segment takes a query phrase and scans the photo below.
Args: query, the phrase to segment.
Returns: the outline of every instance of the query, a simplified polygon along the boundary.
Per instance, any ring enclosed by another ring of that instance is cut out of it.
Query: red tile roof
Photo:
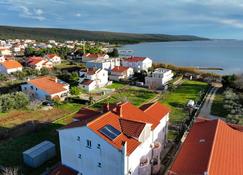
[[[128,67],[120,66],[116,66],[110,71],[115,72],[123,72],[128,70],[130,68]]]
[[[100,58],[105,56],[105,54],[96,54],[86,53],[88,54],[84,54],[83,56],[91,59],[95,59]]]
[[[145,57],[132,57],[124,59],[124,61],[131,62],[140,62],[145,60],[147,58]]]
[[[47,57],[50,59],[54,58],[54,57],[59,55],[54,54],[47,54]]]
[[[18,61],[12,60],[6,60],[5,62],[1,63],[6,69],[12,69],[17,68],[21,68],[22,66]]]
[[[41,57],[37,57],[33,56],[35,57],[29,57],[28,61],[26,62],[30,65],[35,65],[42,61],[44,59]]]
[[[100,115],[101,113],[97,111],[92,110],[87,108],[81,108],[77,114],[75,115],[74,119],[81,120],[79,121],[84,120],[88,120],[94,116]]]
[[[126,136],[131,137],[138,139],[146,124],[147,123],[145,123],[134,121],[124,119],[120,119],[120,124],[122,132],[123,132]]]
[[[233,128],[221,120],[213,120],[209,121],[205,120],[200,121],[195,123],[191,129],[185,141],[181,147],[173,164],[169,172],[170,175],[195,175],[207,173],[209,175],[227,175],[231,174],[238,175],[243,175],[243,168],[242,164],[243,160],[243,133],[238,130]]]
[[[36,87],[42,90],[51,95],[54,94],[68,90],[63,87],[67,85],[68,84],[59,83],[61,82],[56,82],[56,79],[58,78],[49,76],[43,76],[45,77],[40,77],[33,79],[27,82],[32,84]]]
[[[85,85],[89,85],[94,81],[92,80],[86,79],[80,84]]]
[[[49,175],[76,175],[79,173],[65,166],[61,165],[57,166]]]

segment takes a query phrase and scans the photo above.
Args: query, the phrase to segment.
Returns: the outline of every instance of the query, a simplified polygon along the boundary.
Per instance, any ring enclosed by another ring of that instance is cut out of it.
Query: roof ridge
[[[216,140],[217,135],[218,137],[218,133],[219,125],[221,121],[220,119],[216,119],[217,122],[216,127],[215,133],[213,139],[212,147],[210,153],[209,157],[210,155],[207,167],[207,170],[205,171],[209,172],[211,165],[212,158],[215,146]]]
[[[115,115],[117,114],[112,113],[113,112],[109,111],[105,113],[100,115],[100,116],[93,120],[88,123],[87,126],[88,126],[95,122],[99,120],[103,117],[109,114],[110,113],[114,114]],[[120,117],[119,116],[119,118],[120,118]]]

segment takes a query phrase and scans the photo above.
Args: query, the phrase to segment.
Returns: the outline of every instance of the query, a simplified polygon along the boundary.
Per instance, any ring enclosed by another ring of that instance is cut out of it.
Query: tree
[[[41,68],[40,72],[42,76],[43,75],[48,75],[49,73],[49,69],[45,68]]]
[[[119,57],[119,53],[117,48],[114,48],[112,52],[111,52],[107,54],[111,57]]]
[[[17,168],[13,168],[7,167],[9,168],[3,168],[2,171],[1,175],[19,175],[19,169]]]
[[[70,76],[70,81],[69,82],[71,86],[77,86],[79,83],[79,76],[77,72],[72,72]]]
[[[72,86],[70,91],[71,95],[79,95],[81,91],[80,90],[77,86],[73,86],[73,88]]]

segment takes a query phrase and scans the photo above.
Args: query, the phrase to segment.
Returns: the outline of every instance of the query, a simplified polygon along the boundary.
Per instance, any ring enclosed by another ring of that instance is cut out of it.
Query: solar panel
[[[106,125],[98,131],[102,132],[101,133],[111,140],[114,140],[117,136],[121,134],[121,132],[113,127],[114,126],[108,125]]]

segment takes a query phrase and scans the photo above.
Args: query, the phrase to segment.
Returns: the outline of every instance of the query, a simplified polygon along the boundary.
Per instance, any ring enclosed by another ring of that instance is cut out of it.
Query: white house
[[[53,68],[53,62],[52,62],[41,57],[40,57],[32,56],[34,57],[29,57],[28,61],[27,62],[28,66],[29,66],[37,70],[39,70],[43,68],[47,68],[49,69]]]
[[[0,56],[0,63],[4,62],[5,60],[5,56],[1,55]]]
[[[10,49],[5,47],[1,47],[0,50],[0,55],[4,55],[2,56],[8,55],[12,55],[12,53]]]
[[[156,103],[144,105],[140,109],[134,106],[130,103],[126,102],[112,107],[106,104],[102,114],[88,113],[79,116],[79,121],[74,122],[58,130],[59,134],[61,157],[61,162],[63,166],[84,175],[151,175],[151,172],[158,173],[160,166],[160,154],[163,149],[166,142],[166,136],[168,128],[169,113],[170,111],[167,107],[157,102]],[[58,170],[53,171],[57,172]]]
[[[84,88],[85,90],[90,91],[94,90],[95,88],[99,88],[103,87],[107,85],[109,81],[108,78],[108,71],[107,71],[103,69],[87,69],[87,71],[81,71],[79,72],[80,78],[80,86]]]
[[[103,69],[104,69],[108,71],[112,70],[115,66],[120,66],[120,58],[109,58],[107,59],[101,59],[86,61],[85,64],[87,68],[93,68],[100,69],[98,68]]]
[[[161,68],[157,68],[152,74],[152,75],[145,77],[145,85],[152,89],[156,89],[161,88],[165,85],[171,80],[172,80],[173,76],[173,74],[172,70]]]
[[[49,100],[54,99],[63,101],[68,95],[69,93],[69,84],[66,83],[60,80],[55,77],[45,76],[42,77],[39,77],[34,79],[28,80],[26,84],[21,85],[21,90],[32,98],[35,98],[41,100]]]
[[[23,67],[18,61],[12,60],[5,60],[5,61],[0,63],[0,73],[9,74],[19,71],[22,71]]]
[[[118,81],[122,79],[127,79],[131,78],[134,73],[132,68],[131,67],[117,66],[112,69],[110,74],[109,77],[110,80]]]
[[[95,60],[100,60],[109,59],[109,55],[105,54],[96,54],[86,53],[88,54],[83,54],[82,59],[83,63],[84,62]]]
[[[126,58],[122,59],[122,66],[129,67],[133,68],[134,70],[134,71],[138,72],[142,70],[148,71],[149,68],[152,67],[152,60],[150,58],[146,57],[128,57],[130,58]]]
[[[53,54],[47,54],[45,57],[46,60],[52,62],[54,64],[60,64],[61,62],[61,57],[57,56],[59,55]]]

